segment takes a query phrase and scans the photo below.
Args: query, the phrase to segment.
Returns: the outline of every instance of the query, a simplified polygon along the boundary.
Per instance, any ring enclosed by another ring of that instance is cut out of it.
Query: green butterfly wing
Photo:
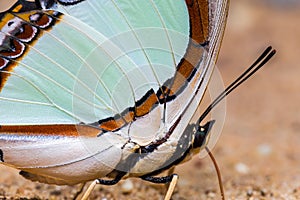
[[[188,42],[188,16],[184,1],[117,1],[98,1],[88,0],[69,7],[58,4],[56,9],[64,14],[57,16],[52,15],[47,11],[41,11],[54,21],[49,30],[38,26],[39,36],[32,42],[20,42],[25,46],[26,52],[20,59],[12,59],[13,70],[1,70],[7,80],[1,80],[6,84],[1,88],[0,99],[1,103],[0,112],[4,114],[0,121],[1,125],[15,125],[58,124],[91,123],[101,119],[115,115],[134,105],[151,88],[156,92],[167,79],[173,76],[178,63],[183,56]],[[37,27],[29,19],[34,17],[35,11],[32,11],[32,15],[25,19],[20,13],[13,13],[14,17],[10,20],[17,24],[27,24]],[[1,33],[4,37],[14,40],[14,36],[2,28]]]
[[[228,2],[224,0],[132,0],[43,0],[32,2],[19,0],[17,4],[8,11],[0,14],[0,126],[1,162],[24,171],[23,176],[32,180],[60,184],[74,184],[106,176],[115,169],[126,172],[128,176],[137,176],[152,173],[176,163],[192,142],[193,132],[183,132],[193,117],[199,115],[195,111],[201,100],[213,70],[220,45],[226,19]],[[136,160],[131,159],[138,145],[149,152]],[[80,125],[81,122],[98,126],[98,128]],[[61,135],[63,127],[67,130]]]

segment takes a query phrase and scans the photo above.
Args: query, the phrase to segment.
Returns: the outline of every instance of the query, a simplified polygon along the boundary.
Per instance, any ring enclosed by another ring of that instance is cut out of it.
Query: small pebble
[[[213,198],[217,195],[215,193],[211,192],[210,192],[206,195],[210,198]]]
[[[293,193],[297,193],[299,189],[299,192],[300,190],[300,186],[298,190],[298,188],[295,188],[293,191]]]
[[[247,196],[249,197],[253,196],[253,190],[252,189],[248,189],[247,192]]]
[[[261,155],[265,156],[269,155],[272,151],[272,147],[270,145],[266,144],[262,144],[258,146],[257,149],[258,153]]]
[[[127,194],[132,192],[133,190],[133,186],[134,188],[132,181],[128,179],[124,181],[121,187],[122,191],[123,194]]]
[[[54,190],[50,192],[50,195],[58,196],[62,194],[61,190]]]
[[[267,190],[265,189],[261,189],[260,192],[261,196],[263,196],[263,197],[267,195]]]
[[[249,167],[243,163],[238,163],[235,165],[235,169],[238,173],[243,174],[248,174],[249,172]]]

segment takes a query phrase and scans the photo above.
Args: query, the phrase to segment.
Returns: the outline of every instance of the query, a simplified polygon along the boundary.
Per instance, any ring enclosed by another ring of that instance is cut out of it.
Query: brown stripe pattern
[[[4,133],[7,135],[23,135],[25,136],[34,135],[53,136],[54,132],[56,136],[60,136],[77,137],[81,135],[83,132],[85,136],[90,137],[95,137],[99,134],[99,130],[93,127],[86,126],[82,125],[35,125],[33,126],[25,125],[23,126],[0,126],[0,134]]]
[[[23,13],[26,9],[21,5],[15,5],[11,10],[4,13],[1,13],[0,18],[0,84],[0,93],[4,86],[9,76],[8,72],[12,72],[17,65],[17,61],[22,59],[30,49],[29,43],[31,46],[43,33],[43,31],[50,29],[54,24],[58,22],[57,19],[61,14],[57,12],[53,11],[47,11],[43,12],[37,11],[30,11]]]
[[[177,66],[175,75],[164,83],[162,87],[155,93],[153,90],[149,90],[140,100],[135,103],[135,107],[131,107],[123,111],[121,115],[118,114],[112,117],[100,120],[92,125],[96,125],[105,132],[108,131],[116,131],[120,129],[137,118],[146,115],[160,103],[161,104],[169,102],[175,99],[186,87],[189,82],[194,76],[199,66],[203,53],[203,46],[207,45],[209,34],[209,7],[207,0],[186,0],[186,4],[188,8],[190,25],[190,40],[185,55]]]

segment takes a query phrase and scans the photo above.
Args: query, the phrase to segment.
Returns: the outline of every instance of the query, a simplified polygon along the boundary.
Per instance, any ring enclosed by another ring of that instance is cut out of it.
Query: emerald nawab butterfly
[[[223,35],[228,9],[228,0],[45,0],[30,1],[19,0],[6,11],[0,13],[0,159],[2,164],[19,169],[21,175],[28,179],[45,183],[62,185],[66,184],[70,185],[94,180],[98,183],[110,185],[115,184],[123,178],[138,177],[155,183],[166,183],[176,180],[176,175],[158,176],[162,171],[172,168],[205,147],[213,120],[202,127],[200,123],[214,105],[213,103],[201,118],[196,111],[200,103],[214,68]],[[221,99],[231,91],[228,90],[221,94]],[[169,200],[173,185],[165,198]]]

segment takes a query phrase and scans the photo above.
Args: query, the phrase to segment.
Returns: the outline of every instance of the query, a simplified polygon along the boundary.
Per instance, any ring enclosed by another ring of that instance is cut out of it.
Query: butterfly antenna
[[[244,82],[262,67],[275,55],[276,52],[277,51],[270,46],[266,48],[266,49],[252,65],[244,72],[233,82],[218,96],[216,98],[207,108],[200,117],[198,121],[198,124],[206,117],[215,106],[229,94],[240,85]]]

